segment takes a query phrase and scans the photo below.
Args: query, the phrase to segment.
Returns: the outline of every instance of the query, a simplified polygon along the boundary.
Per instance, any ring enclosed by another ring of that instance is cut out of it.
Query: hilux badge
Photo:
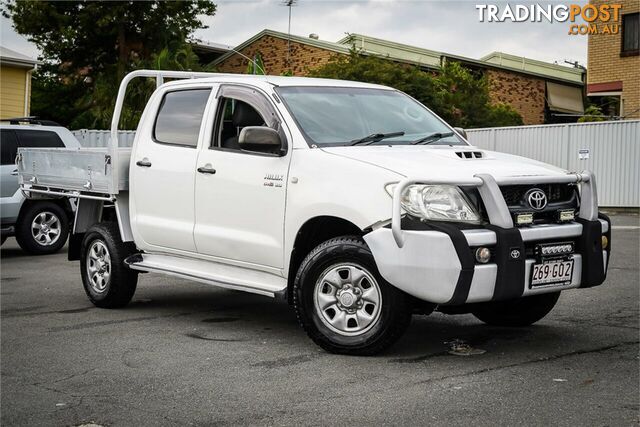
[[[282,187],[282,183],[284,178],[284,174],[280,174],[266,173],[264,179],[264,184],[262,184],[266,187]]]

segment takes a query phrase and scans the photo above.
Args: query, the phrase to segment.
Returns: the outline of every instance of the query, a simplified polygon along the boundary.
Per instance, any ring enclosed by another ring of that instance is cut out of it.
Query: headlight
[[[405,211],[414,216],[428,220],[445,221],[474,222],[480,222],[480,216],[463,192],[457,186],[447,185],[422,185],[415,184],[407,187],[403,192],[401,199],[402,206]],[[389,184],[384,188],[392,197],[397,184]]]

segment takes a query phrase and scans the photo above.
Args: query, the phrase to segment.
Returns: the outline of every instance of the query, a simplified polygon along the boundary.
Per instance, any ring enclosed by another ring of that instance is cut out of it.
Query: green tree
[[[588,106],[585,110],[584,115],[578,119],[578,123],[603,121],[607,120],[607,117],[603,115],[602,109],[598,106],[593,104]]]
[[[246,74],[262,75],[266,75],[266,72],[262,57],[260,53],[256,53],[252,59],[247,65]]]
[[[365,55],[353,50],[348,56],[336,56],[324,66],[309,71],[309,76],[341,79],[375,83],[393,87],[410,95],[428,107],[452,125],[470,128],[477,127],[521,125],[522,117],[509,105],[491,102],[487,80],[485,76],[477,74],[456,62],[445,62],[437,73],[425,72],[414,66],[394,62],[385,58]]]
[[[42,1],[38,2],[14,1],[3,4],[2,11],[3,15],[12,19],[16,31],[35,43],[42,52],[45,64],[34,76],[32,112],[38,115],[59,120],[63,124],[75,127],[82,125],[101,127],[108,127],[111,115],[106,112],[113,108],[118,82],[128,72],[139,67],[168,68],[180,63],[185,67],[193,67],[193,53],[186,43],[189,36],[195,29],[206,28],[201,19],[204,15],[213,16],[216,10],[215,4],[205,0],[183,1],[82,1]]]
[[[487,77],[473,72],[458,62],[448,62],[443,64],[437,78],[438,82],[438,90],[437,111],[440,116],[452,125],[467,128],[519,125],[523,124],[522,118],[511,106],[501,103],[493,104],[490,97]]]
[[[396,63],[380,57],[362,55],[353,49],[349,56],[340,55],[334,57],[324,66],[308,71],[307,76],[356,81],[379,84],[393,87],[412,96],[422,103],[433,109],[439,107],[438,100],[437,78],[432,74],[424,72],[415,67]]]

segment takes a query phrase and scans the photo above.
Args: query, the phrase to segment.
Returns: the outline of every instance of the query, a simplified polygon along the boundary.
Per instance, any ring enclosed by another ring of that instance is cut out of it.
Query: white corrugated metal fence
[[[596,175],[599,205],[611,207],[640,207],[640,120],[623,121],[595,122],[585,123],[474,129],[467,130],[468,139],[472,144],[484,149],[528,157],[572,171],[592,170]]]
[[[110,135],[110,131],[106,130],[95,130],[81,129],[72,131],[75,136],[83,147],[107,147],[109,142]],[[126,147],[131,147],[135,136],[135,131],[120,130],[118,135],[119,139],[119,146]]]

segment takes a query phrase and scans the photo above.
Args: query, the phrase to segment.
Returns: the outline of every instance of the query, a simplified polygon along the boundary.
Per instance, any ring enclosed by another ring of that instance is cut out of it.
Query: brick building
[[[601,33],[605,26],[612,22],[595,21],[599,34],[590,34],[588,41],[588,60],[587,95],[591,101],[601,107],[604,114],[629,119],[640,119],[640,28],[639,24],[640,8],[640,0],[620,0],[615,2],[621,4],[620,16],[617,23],[620,25],[618,33],[608,34]],[[589,2],[597,6],[608,2],[599,0],[593,0]]]
[[[212,62],[220,72],[245,73],[250,58],[259,53],[264,63],[266,73],[276,75],[291,71],[294,75],[303,76],[311,69],[324,65],[336,55],[348,55],[350,50],[354,48],[366,55],[375,55],[401,63],[416,65],[427,71],[437,71],[444,61],[459,61],[468,67],[486,74],[489,81],[491,98],[496,102],[503,102],[511,105],[522,115],[525,125],[568,120],[562,114],[583,114],[584,69],[562,66],[498,52],[492,53],[478,60],[439,52],[352,33],[338,42],[321,41],[314,35],[303,37],[265,29]]]

